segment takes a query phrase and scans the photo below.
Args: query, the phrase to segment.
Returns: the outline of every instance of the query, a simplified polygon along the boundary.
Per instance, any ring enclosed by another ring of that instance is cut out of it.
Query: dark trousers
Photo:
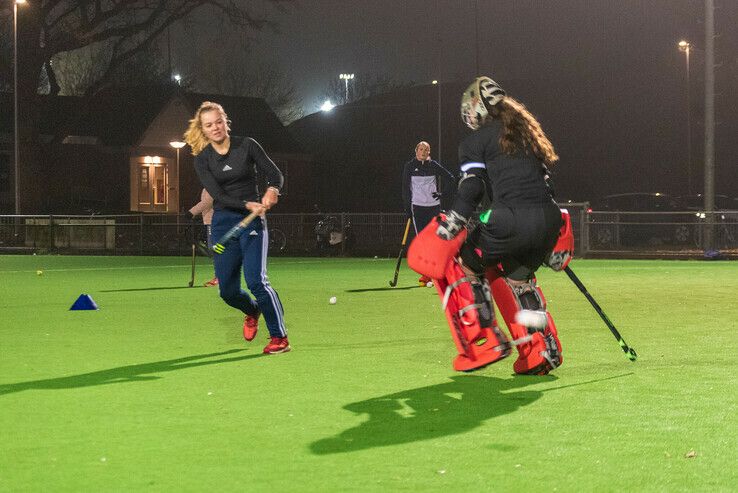
[[[215,254],[214,258],[215,274],[218,279],[220,296],[229,305],[248,315],[255,315],[259,310],[263,315],[271,337],[286,337],[287,333],[283,318],[284,312],[279,296],[270,284],[267,275],[268,234],[264,218],[257,218],[236,238],[227,243],[223,254]],[[212,237],[217,240],[246,215],[226,209],[215,209],[212,222]],[[241,269],[248,289],[256,300],[241,288]]]
[[[529,280],[555,246],[562,223],[561,212],[557,205],[552,202],[539,207],[524,208],[493,207],[491,215],[486,224],[481,224],[469,235],[467,242],[473,248],[481,248],[484,264],[489,266],[501,263],[507,278],[518,280]]]
[[[413,227],[415,235],[424,228],[425,228],[430,221],[441,212],[440,205],[436,206],[422,206],[412,205],[412,217]]]

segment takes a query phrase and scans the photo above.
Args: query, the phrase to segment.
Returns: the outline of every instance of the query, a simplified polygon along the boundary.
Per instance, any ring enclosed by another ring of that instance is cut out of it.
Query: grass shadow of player
[[[159,290],[174,290],[183,289],[202,288],[207,287],[203,285],[196,285],[194,286],[177,286],[159,287],[137,288],[130,288],[107,290],[99,290],[99,292],[105,293],[128,292],[150,291]]]
[[[413,285],[415,286],[393,287],[364,288],[356,289],[347,289],[343,292],[352,293],[372,292],[381,291],[397,291],[414,289],[419,288],[425,288],[425,286]]]
[[[368,414],[368,420],[335,436],[313,442],[309,447],[313,454],[322,455],[351,452],[367,449],[427,440],[466,432],[480,425],[486,420],[511,413],[535,401],[548,391],[622,377],[623,375],[542,390],[517,390],[528,385],[553,382],[557,380],[555,376],[519,376],[504,379],[486,376],[466,375],[451,376],[451,382],[407,390],[346,405],[345,409],[360,415]]]
[[[0,396],[7,394],[29,390],[59,390],[120,383],[156,380],[163,378],[156,374],[201,366],[242,361],[264,356],[262,353],[256,354],[230,356],[243,351],[242,349],[233,349],[228,351],[190,356],[155,362],[124,366],[93,372],[61,377],[5,384],[0,384]]]
[[[356,427],[344,431],[336,436],[319,440],[310,445],[310,450],[317,455],[340,453],[419,441],[466,432],[480,425],[483,421],[512,412],[539,399],[544,394],[539,390],[507,392],[533,383],[552,382],[556,377],[519,377],[508,379],[484,376],[458,375],[451,377],[451,382],[407,390],[346,405],[344,409],[360,414],[367,414],[369,419]]]

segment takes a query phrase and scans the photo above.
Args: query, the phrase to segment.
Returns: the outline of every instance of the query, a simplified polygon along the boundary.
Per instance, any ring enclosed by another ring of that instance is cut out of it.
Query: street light
[[[15,210],[16,215],[20,215],[20,188],[19,171],[20,167],[19,150],[19,137],[18,116],[19,112],[18,105],[18,50],[17,27],[17,9],[18,5],[26,3],[26,0],[15,0],[13,4],[13,36],[14,40],[13,44],[14,48],[13,64],[14,72],[14,176]]]
[[[442,120],[441,111],[441,85],[438,80],[433,80],[432,84],[437,86],[437,134],[438,132],[437,141],[437,160],[442,163],[441,150],[442,150],[441,143],[441,118]]]
[[[688,193],[691,197],[692,193],[691,159],[691,112],[690,89],[690,58],[691,44],[685,40],[681,40],[678,44],[679,50],[685,53],[686,65],[686,85],[687,113],[687,171]]]
[[[338,78],[345,81],[345,101],[347,104],[348,100],[348,82],[349,80],[353,80],[355,75],[353,73],[351,74],[346,74],[342,73]]]
[[[321,105],[320,110],[324,112],[330,112],[336,106],[329,100],[327,100]]]
[[[176,141],[172,141],[168,143],[171,147],[175,148],[176,152],[176,182],[177,208],[177,212],[179,212],[179,202],[180,194],[179,196],[180,189],[179,184],[180,186],[180,176],[179,153],[180,149],[186,145],[186,142]]]

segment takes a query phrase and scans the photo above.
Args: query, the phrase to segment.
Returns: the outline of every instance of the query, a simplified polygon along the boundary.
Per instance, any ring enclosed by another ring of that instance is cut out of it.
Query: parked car
[[[680,203],[684,205],[687,210],[700,212],[704,211],[704,195],[700,193],[697,194],[680,196],[676,198]],[[738,199],[715,193],[714,200],[715,211],[723,211],[738,210]]]
[[[693,236],[694,217],[678,199],[663,193],[622,193],[605,196],[593,201],[589,211],[590,241],[593,247],[635,247],[686,244]]]

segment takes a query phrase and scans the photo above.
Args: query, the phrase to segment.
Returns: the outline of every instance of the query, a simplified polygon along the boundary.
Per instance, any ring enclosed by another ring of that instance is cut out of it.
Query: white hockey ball
[[[329,304],[333,305],[337,303],[337,298],[334,296],[329,299]]]
[[[429,288],[434,286],[433,281],[429,281],[426,283],[426,287],[430,287]]]
[[[545,311],[529,310],[524,309],[517,312],[515,318],[516,323],[532,328],[538,329],[542,329],[546,327],[548,322],[546,313]]]

